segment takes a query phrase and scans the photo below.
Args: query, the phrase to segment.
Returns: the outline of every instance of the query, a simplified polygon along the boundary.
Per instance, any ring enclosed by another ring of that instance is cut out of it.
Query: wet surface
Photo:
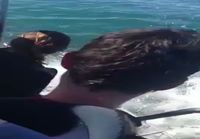
[[[137,116],[142,116],[170,111],[189,108],[200,108],[200,91],[199,93],[200,87],[200,74],[199,72],[189,77],[189,80],[183,84],[177,87],[172,89],[153,92],[150,92],[144,95],[134,98],[123,105],[122,107]],[[154,120],[144,121],[141,127],[138,128],[138,135],[142,135],[150,139],[198,139],[200,136],[200,114],[188,114],[190,115],[176,116],[167,118],[163,118]],[[43,94],[48,94],[49,91],[53,90],[58,82],[59,84],[59,79],[62,74],[66,70],[59,66],[59,64],[54,63],[53,67],[58,69],[59,72],[55,79],[51,83],[43,92]]]
[[[199,102],[200,94],[200,81],[199,77],[200,73],[196,73],[190,77],[188,81],[181,85],[175,88],[168,90],[153,92],[148,93],[142,96],[140,96],[131,100],[122,106],[133,113],[138,116],[142,116],[170,111],[189,108],[200,108],[200,100]],[[138,129],[138,134],[143,135],[150,139],[171,139],[169,138],[176,139],[198,139],[200,135],[200,114],[191,114],[187,115],[164,118],[154,120],[144,121],[143,126]]]

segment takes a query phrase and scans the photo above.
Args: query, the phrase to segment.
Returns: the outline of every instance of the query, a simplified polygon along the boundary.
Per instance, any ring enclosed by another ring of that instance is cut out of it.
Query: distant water
[[[57,30],[69,34],[72,38],[71,48],[74,49],[79,48],[84,44],[93,38],[107,32],[123,30],[133,28],[146,28],[169,27],[174,27],[196,29],[200,29],[200,0],[131,0],[10,0],[7,24],[7,32],[6,37],[11,38],[17,34],[25,31],[41,29]]]
[[[8,18],[6,27],[5,38],[7,41],[21,32],[42,29],[55,30],[63,32],[67,34],[72,38],[72,42],[70,45],[70,50],[78,49],[90,40],[98,36],[107,32],[138,28],[187,28],[196,30],[200,30],[200,0],[10,0],[10,5],[8,13]],[[190,80],[186,82],[182,85],[176,88],[164,91],[160,91],[147,94],[132,100],[123,106],[137,115],[143,115],[185,108],[195,107],[200,108],[200,74],[198,73],[190,77]],[[200,138],[200,115],[192,115],[168,118],[164,119],[148,121],[145,125],[139,132],[142,134],[149,134],[159,132],[148,137],[151,139],[196,139]],[[44,94],[53,89],[58,82],[61,73],[66,71],[60,67],[57,60],[52,56],[48,57],[49,66],[57,68],[59,72],[58,76],[52,82],[44,92]]]

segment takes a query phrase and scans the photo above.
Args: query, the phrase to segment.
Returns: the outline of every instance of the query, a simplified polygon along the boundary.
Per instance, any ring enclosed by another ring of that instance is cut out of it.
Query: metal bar
[[[142,121],[155,119],[162,118],[170,117],[175,116],[185,115],[189,114],[200,113],[200,108],[190,108],[186,109],[178,110],[167,112],[166,112],[158,114],[149,115],[145,116],[135,117],[137,120]]]

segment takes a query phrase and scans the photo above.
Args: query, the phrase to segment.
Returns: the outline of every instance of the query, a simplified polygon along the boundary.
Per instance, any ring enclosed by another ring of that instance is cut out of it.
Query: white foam
[[[189,80],[187,81],[183,84],[175,88],[167,90],[161,91],[151,92],[133,99],[124,104],[123,107],[134,113],[134,114],[139,116],[158,113],[162,112],[175,110],[189,108],[200,108],[200,74],[199,72],[189,77]],[[200,128],[200,114],[191,114],[189,115],[172,117],[168,118],[164,118],[155,120],[146,121],[144,125],[140,128],[139,133],[140,134],[146,134],[157,133],[148,136],[149,139],[154,139],[159,137],[160,139],[177,138],[186,139],[191,138],[199,138]]]
[[[52,90],[54,90],[57,85],[59,84],[61,75],[65,72],[67,71],[67,70],[63,68],[60,64],[60,59],[61,59],[59,55],[58,57],[52,56],[48,56],[47,59],[46,63],[47,63],[46,67],[49,67],[57,69],[58,73],[57,74],[54,78],[49,84],[41,93],[41,95],[45,95],[49,94]]]

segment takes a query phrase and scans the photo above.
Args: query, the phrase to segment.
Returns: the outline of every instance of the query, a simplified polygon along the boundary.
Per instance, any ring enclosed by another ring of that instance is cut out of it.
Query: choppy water
[[[56,30],[66,33],[72,37],[72,42],[70,45],[70,49],[76,49],[80,47],[91,39],[102,34],[107,32],[123,30],[131,28],[155,28],[159,27],[172,28],[188,28],[198,30],[200,30],[200,0],[130,0],[51,0],[11,0],[9,9],[5,35],[6,40],[9,40],[17,34],[25,31],[43,29]],[[132,100],[123,106],[137,115],[143,115],[178,109],[193,107],[200,107],[200,83],[199,72],[193,76],[184,84],[176,88],[165,91],[150,93]],[[149,121],[145,124],[145,128],[141,128],[141,134],[153,133],[154,131],[159,133],[148,137],[150,138],[173,139],[196,139],[200,138],[200,114],[195,115],[181,116]],[[58,68],[60,72],[65,71],[59,67],[54,57],[49,57],[50,65]],[[53,86],[58,83],[59,76],[57,76],[47,90],[51,90]]]
[[[68,34],[72,37],[72,41],[71,46],[72,49],[81,47],[84,43],[93,38],[104,33],[113,31],[117,31],[132,28],[142,28],[169,27],[176,27],[185,28],[200,29],[199,23],[200,23],[200,0],[153,0],[149,1],[145,0],[10,0],[9,12],[7,23],[7,35],[5,36],[11,37],[17,33],[26,31],[30,30],[45,29],[56,30],[64,32]]]

